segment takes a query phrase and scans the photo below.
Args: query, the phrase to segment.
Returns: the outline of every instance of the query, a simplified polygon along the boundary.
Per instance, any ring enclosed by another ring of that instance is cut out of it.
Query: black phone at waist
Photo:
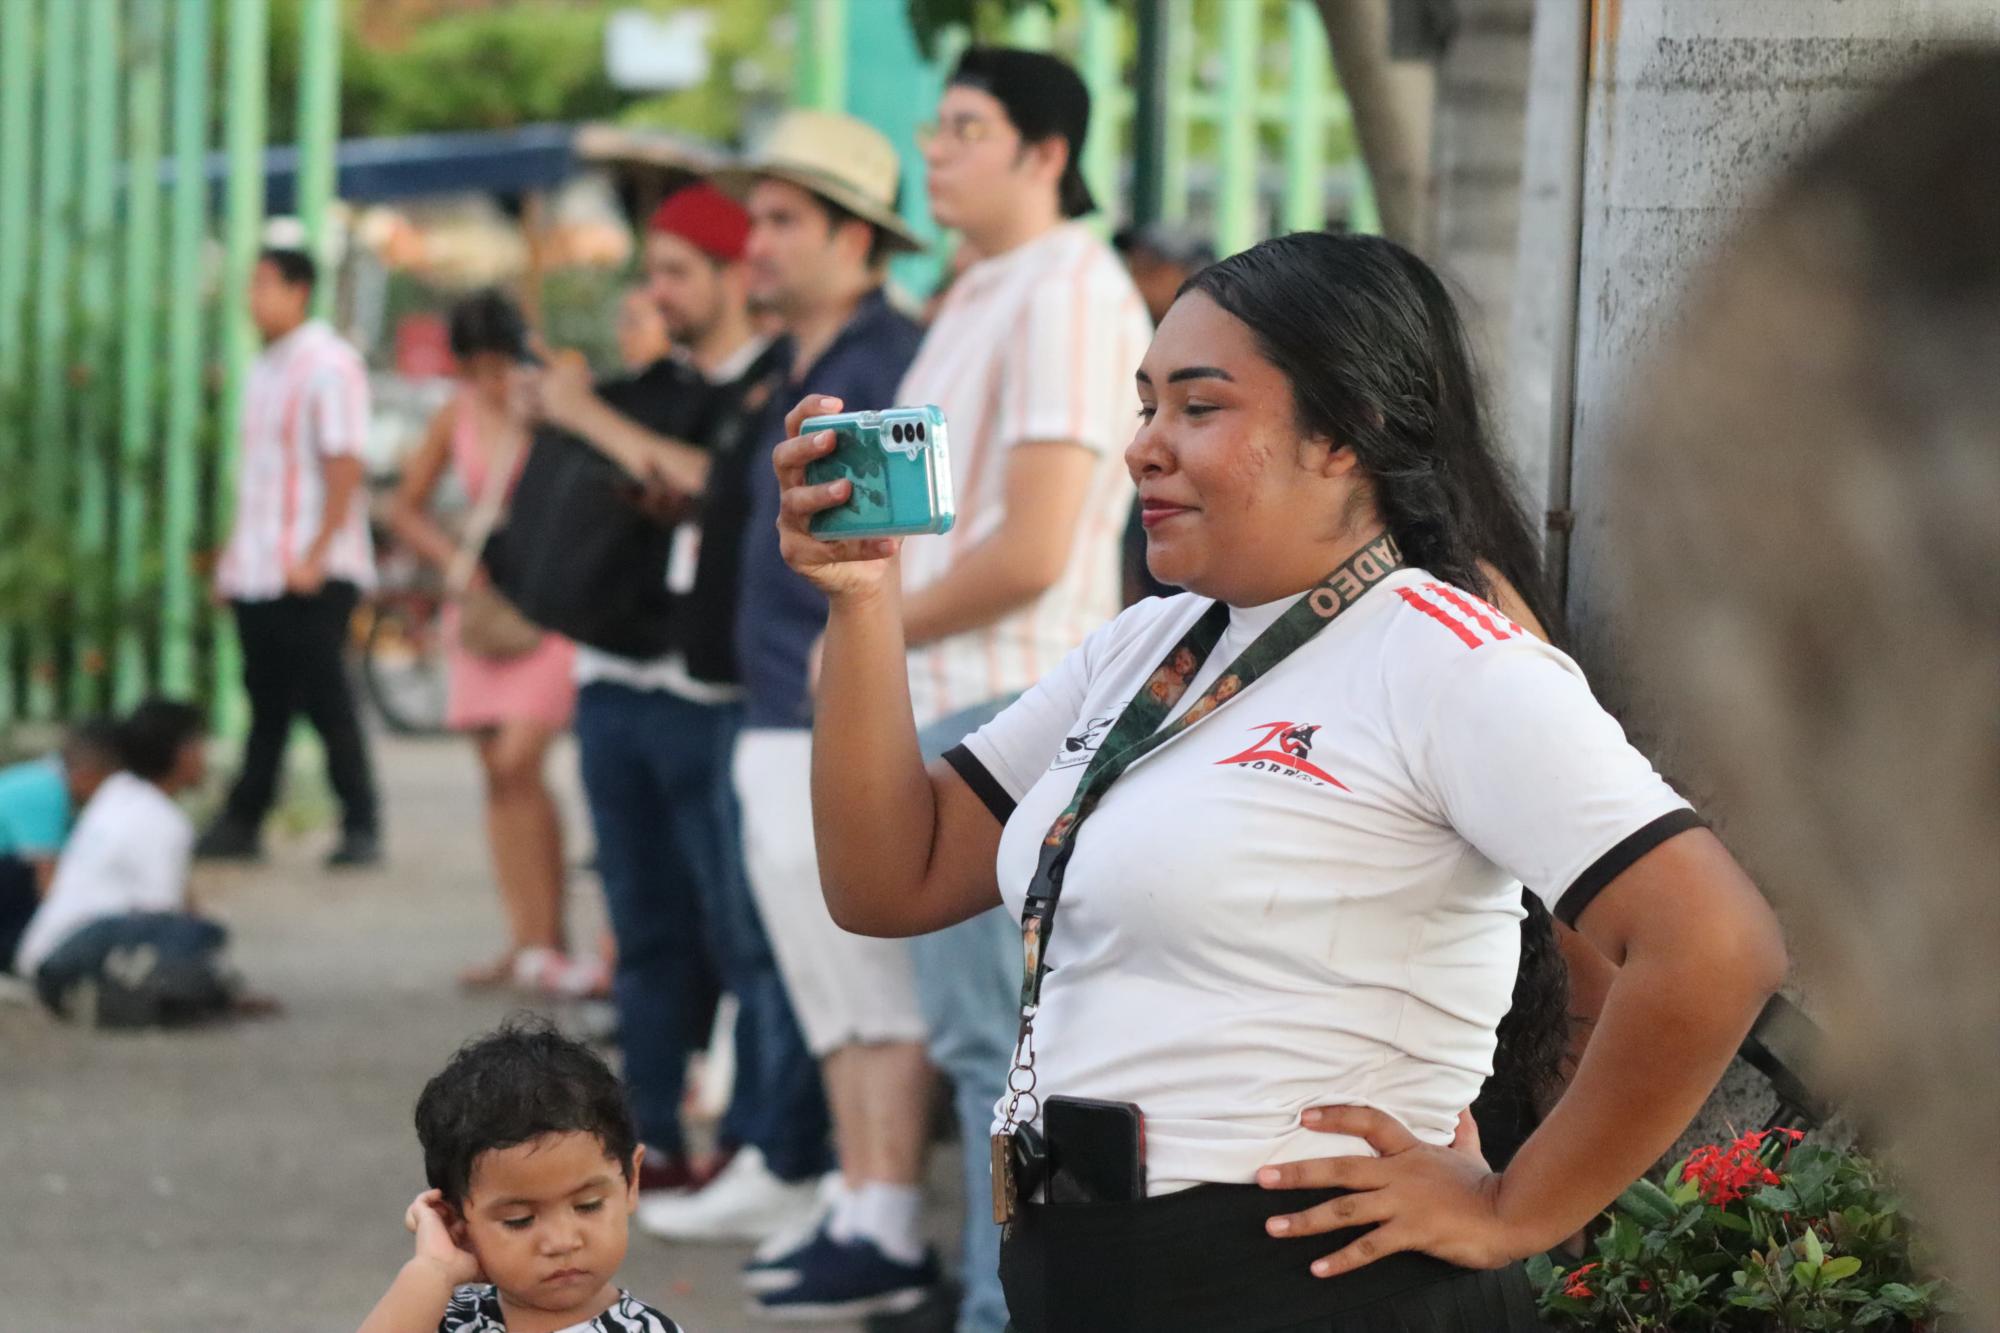
[[[1146,1198],[1144,1122],[1138,1106],[1128,1103],[1053,1096],[1044,1104],[1042,1120],[1050,1171],[1045,1198],[1052,1204],[1125,1202]]]

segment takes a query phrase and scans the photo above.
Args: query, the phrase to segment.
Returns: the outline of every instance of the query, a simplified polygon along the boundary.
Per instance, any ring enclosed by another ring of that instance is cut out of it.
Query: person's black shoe
[[[325,864],[329,870],[372,868],[381,864],[383,856],[379,835],[373,832],[349,831],[343,833],[340,842],[329,855]]]
[[[208,827],[196,842],[193,855],[199,860],[238,862],[254,862],[262,859],[261,839],[258,830],[223,817],[218,819]]]

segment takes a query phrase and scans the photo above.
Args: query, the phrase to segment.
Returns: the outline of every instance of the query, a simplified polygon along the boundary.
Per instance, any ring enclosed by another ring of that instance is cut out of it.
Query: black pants
[[[343,660],[348,626],[359,596],[354,584],[334,581],[312,596],[287,595],[272,601],[233,602],[252,717],[241,773],[227,801],[226,819],[244,828],[258,829],[275,801],[285,748],[294,718],[303,713],[320,735],[327,757],[329,780],[343,808],[343,828],[350,833],[374,833],[378,824],[377,798],[370,763]]]
[[[1003,1236],[1000,1272],[1015,1333],[1545,1333],[1533,1291],[1520,1265],[1489,1272],[1463,1269],[1425,1255],[1394,1254],[1336,1279],[1312,1277],[1309,1264],[1365,1233],[1361,1229],[1277,1240],[1263,1230],[1267,1217],[1304,1210],[1343,1191],[1268,1191],[1254,1186],[1208,1185],[1134,1203],[1025,1206]]]
[[[26,860],[9,854],[0,854],[0,972],[11,971],[14,952],[40,902],[34,866]]]

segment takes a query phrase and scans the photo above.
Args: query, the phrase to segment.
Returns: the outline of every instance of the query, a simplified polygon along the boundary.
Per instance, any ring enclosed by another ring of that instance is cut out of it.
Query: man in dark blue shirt
[[[765,1313],[853,1317],[911,1309],[938,1280],[938,1265],[919,1233],[920,1177],[931,1081],[912,965],[904,942],[848,935],[833,923],[819,888],[809,786],[815,647],[828,617],[826,599],[783,562],[776,527],[780,492],[768,453],[784,437],[783,414],[807,393],[837,396],[856,409],[888,406],[921,338],[916,324],[890,306],[880,287],[887,256],[917,244],[896,211],[898,161],[888,139],[857,119],[828,113],[794,112],[781,121],[755,160],[732,182],[744,192],[752,224],[746,252],[752,296],[783,321],[790,361],[773,385],[758,457],[751,468],[751,510],[741,554],[736,643],[746,714],[733,761],[750,883],[809,1048],[820,1060],[841,1159],[841,1181],[815,1234],[785,1253],[761,1255],[746,1271],[746,1283]]]
[[[745,530],[736,623],[736,656],[745,691],[746,727],[811,730],[815,645],[826,624],[826,597],[784,562],[776,533],[780,486],[767,458],[784,437],[783,418],[808,393],[839,397],[859,411],[862,404],[890,405],[900,376],[921,340],[921,330],[910,318],[892,306],[878,286],[855,302],[850,317],[815,361],[802,361],[795,342],[784,347],[791,356],[765,410],[765,426],[760,444],[764,463],[750,470],[751,510]]]

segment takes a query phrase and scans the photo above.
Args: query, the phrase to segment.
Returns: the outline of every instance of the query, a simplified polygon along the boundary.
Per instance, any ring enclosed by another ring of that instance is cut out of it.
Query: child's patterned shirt
[[[439,1333],[505,1333],[506,1328],[496,1287],[489,1285],[468,1285],[457,1289],[439,1327]],[[684,1333],[674,1320],[621,1290],[615,1303],[596,1318],[566,1327],[559,1333]]]

